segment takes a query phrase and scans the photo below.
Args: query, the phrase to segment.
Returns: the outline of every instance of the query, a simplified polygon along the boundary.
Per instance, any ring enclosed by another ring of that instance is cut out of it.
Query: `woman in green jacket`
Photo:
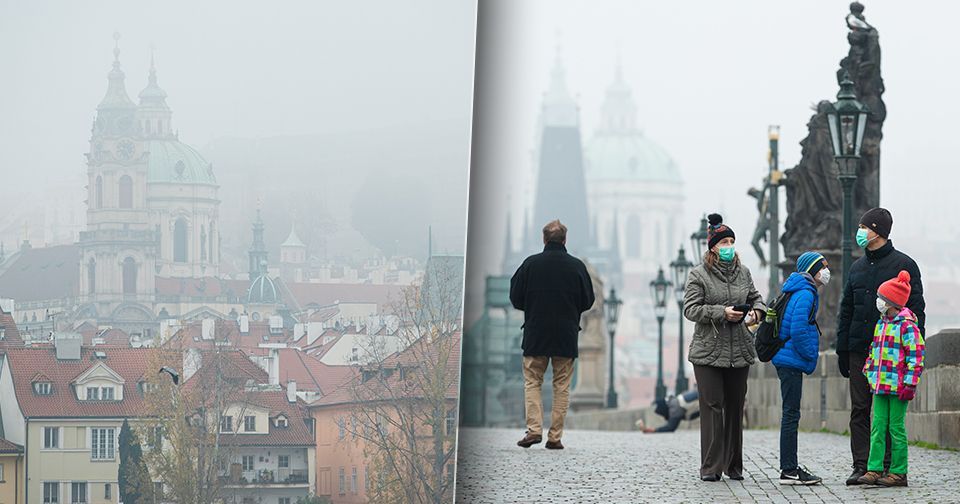
[[[693,365],[700,393],[701,479],[705,481],[721,481],[723,472],[733,480],[743,480],[742,447],[742,423],[749,367],[756,359],[753,335],[746,327],[759,322],[766,309],[749,271],[740,261],[734,247],[735,235],[732,229],[724,224],[720,215],[712,213],[708,218],[708,249],[701,264],[691,271],[686,286],[684,302],[684,316],[695,324],[695,332],[689,348],[688,359]]]

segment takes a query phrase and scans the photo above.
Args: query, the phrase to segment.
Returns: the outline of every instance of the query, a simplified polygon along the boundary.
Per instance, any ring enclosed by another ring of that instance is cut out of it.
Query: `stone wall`
[[[932,443],[942,447],[960,448],[960,329],[948,329],[926,339],[925,368],[921,377],[916,397],[908,407],[906,423],[909,439]],[[817,430],[824,429],[839,433],[848,431],[850,404],[848,380],[840,375],[835,352],[827,351],[820,354],[817,370],[813,375],[804,377],[804,393],[801,404],[801,429]],[[779,383],[775,368],[770,363],[759,363],[751,368],[747,395],[745,424],[749,428],[779,428],[781,405]],[[649,426],[657,427],[666,422],[654,413],[652,407],[636,409],[589,411],[569,414],[565,423],[566,429],[621,431],[636,430],[636,420],[641,419]],[[680,429],[699,429],[699,421],[681,423]]]
[[[949,329],[926,338],[925,368],[922,374],[915,399],[910,404],[907,411],[906,425],[909,439],[933,443],[942,447],[960,448],[960,329]],[[847,379],[840,375],[835,352],[821,352],[817,369],[813,375],[804,377],[803,396],[801,403],[800,429],[826,429],[840,434],[849,430],[850,399]],[[751,367],[746,406],[747,421],[750,427],[779,427],[781,406],[779,384],[775,368],[768,362]]]

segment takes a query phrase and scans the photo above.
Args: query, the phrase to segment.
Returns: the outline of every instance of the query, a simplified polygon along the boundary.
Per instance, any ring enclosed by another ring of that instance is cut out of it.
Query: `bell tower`
[[[90,151],[86,154],[88,170],[86,228],[80,233],[81,263],[80,294],[83,302],[94,309],[101,321],[140,321],[152,318],[157,240],[150,222],[147,204],[147,156],[142,129],[137,119],[137,108],[125,90],[125,75],[120,66],[119,34],[115,33],[114,63],[108,77],[108,90],[98,106],[90,140]]]

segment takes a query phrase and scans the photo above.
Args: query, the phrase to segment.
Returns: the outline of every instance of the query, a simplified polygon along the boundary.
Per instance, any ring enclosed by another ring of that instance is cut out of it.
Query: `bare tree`
[[[203,354],[202,364],[194,376],[185,382],[175,383],[173,375],[183,376],[183,349],[175,338],[166,346],[158,347],[152,355],[144,384],[145,409],[143,418],[138,427],[141,439],[147,440],[148,448],[144,458],[151,473],[157,481],[162,481],[163,492],[155,496],[157,501],[182,504],[203,502],[212,503],[223,501],[223,482],[233,456],[230,439],[236,436],[239,425],[224,426],[224,418],[229,409],[240,407],[240,419],[248,403],[248,381],[252,378],[237,363],[237,350],[223,350],[218,346]],[[166,373],[159,371],[164,368],[175,372]]]
[[[349,385],[352,405],[350,417],[360,419],[349,423],[353,434],[364,442],[366,456],[375,475],[366,492],[371,503],[436,503],[452,501],[455,452],[457,399],[458,394],[462,279],[462,259],[455,261],[443,261],[429,268],[423,282],[403,290],[400,298],[393,303],[393,312],[401,320],[397,333],[401,351],[392,355],[383,355],[383,345],[371,339],[364,364],[359,366],[357,377]]]

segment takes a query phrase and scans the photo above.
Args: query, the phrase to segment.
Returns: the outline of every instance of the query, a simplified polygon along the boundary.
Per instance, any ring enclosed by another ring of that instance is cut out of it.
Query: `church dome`
[[[195,149],[175,139],[159,139],[149,141],[147,146],[149,154],[148,169],[148,183],[158,182],[164,183],[203,184],[215,185],[216,181],[211,164],[204,159]]]
[[[614,80],[607,89],[601,108],[601,121],[597,130],[585,148],[585,178],[591,181],[634,181],[682,183],[681,175],[678,168],[668,153],[660,146],[645,136],[637,125],[637,106],[633,99],[631,89],[624,80],[621,69],[618,63]]]
[[[603,131],[596,134],[587,145],[585,154],[586,162],[585,175],[587,180],[598,181],[602,180],[682,182],[680,171],[670,155],[661,147],[638,131],[611,132]]]
[[[252,282],[248,292],[247,299],[247,304],[274,304],[280,302],[279,290],[273,280],[264,272]]]

